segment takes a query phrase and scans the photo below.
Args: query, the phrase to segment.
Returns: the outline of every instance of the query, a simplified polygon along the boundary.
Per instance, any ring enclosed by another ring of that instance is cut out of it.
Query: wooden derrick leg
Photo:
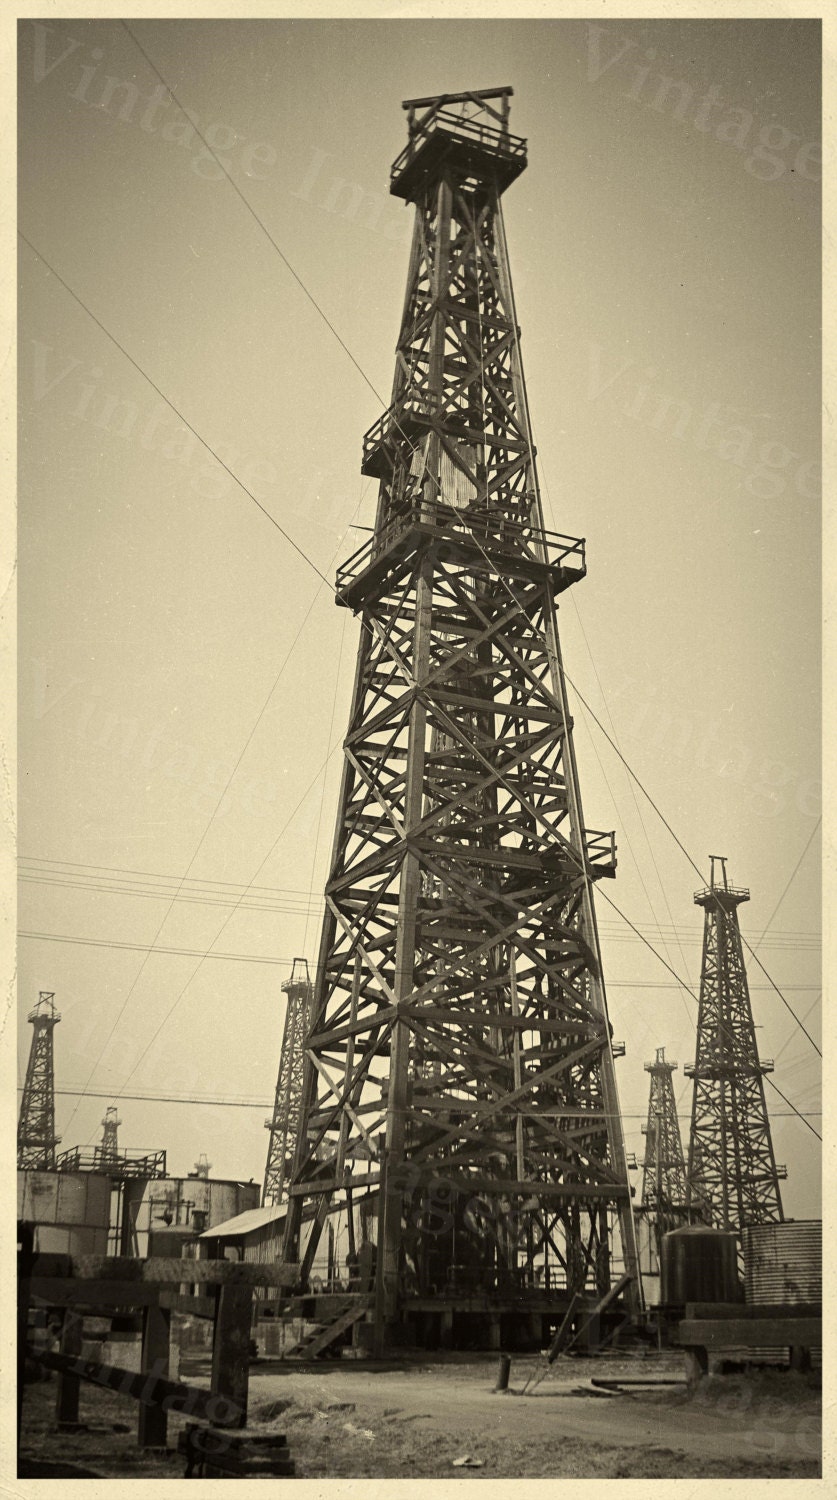
[[[58,1431],[70,1431],[77,1427],[79,1422],[79,1404],[80,1382],[79,1377],[66,1372],[59,1372],[57,1379],[56,1410],[56,1418]],[[72,1357],[80,1357],[82,1350],[83,1316],[69,1307],[63,1310],[60,1343],[60,1353]]]

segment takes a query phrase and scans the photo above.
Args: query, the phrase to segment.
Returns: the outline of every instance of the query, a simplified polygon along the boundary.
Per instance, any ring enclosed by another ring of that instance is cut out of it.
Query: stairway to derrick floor
[[[305,1361],[317,1358],[367,1313],[373,1301],[370,1294],[347,1294],[339,1299],[338,1306],[334,1306],[334,1297],[327,1300],[331,1305],[319,1320],[315,1321],[309,1332],[284,1351],[282,1358]]]

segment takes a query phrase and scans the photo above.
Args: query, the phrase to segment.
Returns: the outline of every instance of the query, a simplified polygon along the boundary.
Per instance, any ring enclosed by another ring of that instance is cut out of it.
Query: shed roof
[[[274,1204],[245,1211],[224,1222],[211,1226],[200,1234],[199,1239],[228,1238],[242,1236],[261,1228],[273,1222],[278,1222],[286,1216],[286,1204]]]

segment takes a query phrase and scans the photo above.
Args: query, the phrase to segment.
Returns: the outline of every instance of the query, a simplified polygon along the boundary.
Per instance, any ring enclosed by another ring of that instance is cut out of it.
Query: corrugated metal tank
[[[792,1305],[822,1302],[822,1220],[792,1220],[786,1222],[745,1227],[742,1235],[745,1273],[745,1294],[748,1305],[781,1304]]]
[[[743,1298],[737,1270],[737,1237],[734,1233],[703,1226],[692,1226],[672,1231],[663,1237],[661,1264],[661,1303],[666,1304],[741,1302]]]
[[[109,1179],[101,1174],[33,1171],[18,1171],[18,1218],[36,1225],[35,1248],[38,1252],[73,1254],[107,1254],[111,1198],[111,1185]]]

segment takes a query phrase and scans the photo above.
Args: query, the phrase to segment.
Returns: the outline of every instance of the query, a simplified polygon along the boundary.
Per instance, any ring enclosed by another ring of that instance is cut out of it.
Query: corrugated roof
[[[224,1238],[242,1235],[284,1218],[286,1213],[286,1204],[266,1206],[245,1211],[226,1221],[212,1226],[201,1233],[200,1239],[224,1237]]]

